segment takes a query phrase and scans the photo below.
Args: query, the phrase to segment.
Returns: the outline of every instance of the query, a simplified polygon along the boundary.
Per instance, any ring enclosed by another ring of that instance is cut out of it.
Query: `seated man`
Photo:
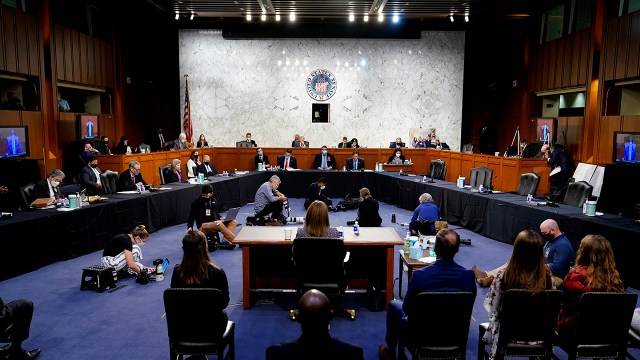
[[[192,202],[190,213],[187,223],[187,232],[192,231],[194,222],[196,223],[197,229],[208,235],[217,232],[221,232],[227,241],[232,242],[235,238],[234,231],[237,225],[237,220],[226,221],[220,215],[218,211],[217,202],[215,198],[212,186],[207,184],[202,187],[202,195]]]
[[[131,191],[136,190],[138,186],[145,185],[147,184],[140,173],[141,167],[140,163],[137,161],[131,161],[129,164],[128,170],[126,170],[120,174],[117,185],[117,191]]]
[[[556,287],[562,286],[563,281],[575,259],[575,255],[573,247],[570,241],[560,229],[556,221],[552,219],[547,219],[540,224],[540,232],[545,242],[544,248],[545,260],[551,271],[553,276],[553,282]],[[500,270],[506,268],[507,262],[501,266],[495,269],[488,271],[481,271],[474,264],[472,267],[478,284],[483,287],[489,286]]]
[[[210,161],[210,156],[208,155],[203,155],[203,161],[201,164],[197,165],[197,169],[196,170],[198,174],[204,174],[206,178],[207,177],[216,175],[217,171],[215,167]]]
[[[313,201],[318,200],[324,202],[327,206],[327,207],[331,208],[332,204],[331,198],[327,196],[323,193],[325,189],[327,182],[326,178],[322,177],[310,185],[305,199],[304,206],[306,210]]]
[[[474,280],[473,271],[466,269],[455,262],[454,257],[459,250],[460,240],[459,236],[454,230],[444,229],[438,232],[436,236],[435,250],[437,261],[433,264],[415,271],[409,283],[404,303],[398,300],[392,300],[389,304],[387,312],[385,345],[379,345],[379,357],[384,360],[395,359],[398,340],[400,333],[407,330],[407,319],[418,311],[433,311],[433,309],[419,309],[414,306],[418,294],[422,292],[469,292],[476,294],[477,290]]]
[[[187,141],[186,134],[184,133],[180,133],[178,138],[174,142],[175,146],[174,148],[178,150],[187,149],[191,147],[191,144]]]
[[[80,172],[80,184],[82,188],[86,190],[86,195],[98,195],[103,194],[103,187],[101,183],[100,175],[101,171],[98,167],[98,160],[95,155],[91,154],[87,159],[88,163],[87,166],[83,167]]]
[[[364,159],[360,158],[359,157],[359,151],[355,150],[352,154],[352,158],[348,158],[346,161],[346,170],[364,170]]]
[[[257,146],[256,142],[252,139],[252,134],[250,133],[246,133],[246,137],[245,140],[246,142],[251,144],[250,148],[251,147],[257,147]]]
[[[93,154],[94,155],[100,154],[100,152],[92,147],[90,143],[85,143],[84,145],[83,152],[81,152],[81,156],[85,163],[88,163],[88,157]]]
[[[53,169],[46,179],[35,183],[33,192],[35,199],[42,198],[54,198],[57,203],[61,202],[64,198],[61,188],[61,184],[65,177],[65,175],[62,171],[58,169]]]
[[[98,150],[100,154],[111,155],[113,154],[111,149],[109,145],[109,140],[108,136],[102,136],[100,142],[95,143],[95,147],[97,151]]]
[[[297,169],[297,162],[296,158],[292,155],[292,150],[290,149],[286,149],[284,155],[278,157],[277,162],[277,168],[280,169],[284,170],[293,169]]]
[[[282,226],[284,218],[282,214],[283,204],[287,201],[287,197],[280,193],[277,189],[281,182],[280,178],[274,174],[269,180],[261,185],[258,190],[255,197],[254,210],[256,213],[255,217],[259,224],[261,224],[267,214],[271,214],[268,225]]]
[[[258,164],[261,163],[263,164],[263,168],[267,169],[270,165],[269,164],[269,160],[268,156],[263,153],[262,148],[257,148],[257,154],[254,159],[256,169],[258,169]]]
[[[347,137],[345,136],[343,136],[342,140],[343,141],[338,144],[338,148],[349,148],[351,147],[351,143],[349,142]]]
[[[22,349],[22,342],[29,338],[30,327],[34,308],[32,302],[26,299],[16,300],[5,304],[0,297],[0,332],[4,332],[9,325],[13,325],[15,330],[10,347],[0,349],[0,359],[35,359],[39,357],[41,350],[37,349],[26,351]]]
[[[295,148],[309,147],[309,142],[305,140],[304,136],[300,135],[299,136],[297,141],[294,141],[293,146]]]
[[[299,313],[298,318],[302,328],[302,335],[296,340],[269,346],[266,351],[266,360],[332,359],[337,360],[355,360],[364,359],[363,350],[357,346],[331,337],[329,333],[329,323],[333,316],[329,299],[319,290],[312,289],[306,292],[299,301]]]
[[[433,147],[440,150],[450,150],[450,148],[447,143],[442,142],[438,139],[436,139],[434,144]]]
[[[399,136],[394,143],[393,141],[388,148],[400,148],[405,147],[405,142],[404,144]]]
[[[320,154],[315,155],[313,163],[313,168],[320,170],[330,170],[335,168],[336,164],[335,157],[329,153],[326,145],[322,145],[321,152]]]

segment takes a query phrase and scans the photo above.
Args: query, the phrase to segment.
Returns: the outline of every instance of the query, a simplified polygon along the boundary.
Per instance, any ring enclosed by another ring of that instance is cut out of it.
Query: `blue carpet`
[[[25,348],[41,347],[43,351],[40,359],[168,359],[168,339],[163,314],[162,291],[168,287],[173,266],[182,259],[181,240],[187,225],[181,225],[163,229],[153,234],[143,248],[144,263],[150,266],[155,258],[169,258],[170,265],[164,281],[140,286],[132,278],[120,279],[116,291],[101,293],[79,290],[82,268],[100,263],[101,251],[68,261],[55,263],[44,268],[0,283],[0,295],[6,301],[22,298],[32,299],[36,307],[30,337],[24,344]],[[244,311],[241,304],[242,270],[241,250],[237,248],[231,251],[220,250],[212,253],[213,260],[226,271],[229,280],[231,299],[227,312],[236,325],[236,359],[263,359],[266,347],[274,343],[299,337],[300,325],[288,319],[288,310],[296,306],[298,297],[294,294],[265,292],[258,294],[256,306]],[[347,294],[344,301],[347,306],[355,308],[358,312],[355,321],[336,317],[331,324],[331,335],[364,347],[365,359],[377,359],[377,346],[384,342],[386,312],[369,312],[360,294]],[[475,264],[482,269],[491,269],[504,263],[510,255],[512,246],[485,238],[466,230],[454,227],[463,238],[472,238],[472,246],[462,245],[455,261],[468,268]],[[473,319],[470,327],[467,356],[471,359],[476,357],[479,323],[487,321],[487,314],[482,304],[487,288],[479,288],[473,312]],[[402,238],[408,229],[397,224],[410,221],[411,212],[381,203],[382,226],[394,226]],[[330,213],[332,226],[338,226],[354,219],[357,213],[353,211]],[[293,216],[304,216],[303,199],[290,199]],[[241,209],[238,219],[241,224],[252,212],[253,206],[247,205]],[[424,327],[426,336],[444,324],[429,324]],[[391,223],[391,214],[396,214],[397,223]],[[403,290],[406,291],[406,275],[403,281]],[[397,298],[397,287],[396,281],[394,294]],[[555,350],[563,358],[564,352]]]

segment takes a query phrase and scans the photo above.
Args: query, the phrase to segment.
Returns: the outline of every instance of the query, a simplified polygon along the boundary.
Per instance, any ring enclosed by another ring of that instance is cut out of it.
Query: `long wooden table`
[[[251,307],[251,290],[266,289],[295,289],[295,281],[291,254],[293,241],[284,239],[284,227],[244,226],[233,242],[242,247],[243,289],[243,306],[246,310]],[[359,236],[354,235],[352,228],[344,228],[345,246],[350,253],[350,289],[358,288],[365,289],[370,279],[379,276],[383,276],[387,305],[393,298],[393,286],[394,246],[403,244],[395,229],[390,227],[383,227],[375,228],[361,227]],[[294,226],[292,238],[295,238],[296,227]]]

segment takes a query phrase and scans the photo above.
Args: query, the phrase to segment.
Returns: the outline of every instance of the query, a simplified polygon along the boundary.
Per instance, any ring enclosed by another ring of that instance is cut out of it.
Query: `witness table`
[[[431,263],[427,263],[412,259],[409,258],[409,254],[406,254],[402,248],[399,252],[398,268],[399,280],[399,296],[402,300],[403,297],[402,292],[402,281],[403,267],[406,267],[407,279],[408,283],[410,281],[414,270],[417,270],[425,267],[431,265]]]
[[[284,227],[244,226],[233,242],[242,247],[243,279],[243,306],[246,310],[251,307],[251,292],[260,289],[295,289],[294,266],[291,259],[293,240],[284,240]],[[393,280],[394,246],[403,244],[395,229],[388,227],[371,228],[361,227],[359,236],[354,235],[352,228],[345,228],[345,249],[350,252],[350,259],[346,265],[350,280],[349,288],[355,288],[368,285],[369,281],[382,280],[386,294],[386,305],[393,299]],[[291,238],[295,238],[296,227]]]

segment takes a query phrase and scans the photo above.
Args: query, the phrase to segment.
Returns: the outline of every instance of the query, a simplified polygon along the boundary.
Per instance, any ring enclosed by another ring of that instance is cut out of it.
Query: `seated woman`
[[[484,307],[488,311],[490,324],[482,339],[491,345],[490,359],[495,359],[500,328],[500,316],[502,305],[502,296],[508,289],[524,289],[534,294],[553,288],[551,271],[546,264],[543,251],[544,243],[539,233],[531,230],[523,230],[517,236],[514,243],[512,255],[505,269],[496,276],[484,301]]]
[[[120,140],[118,146],[118,154],[132,154],[133,150],[131,146],[129,144],[128,137],[124,135],[120,137]]]
[[[222,304],[217,304],[221,307],[203,309],[203,311],[214,311],[219,313],[218,322],[215,326],[222,331],[219,336],[222,336],[228,320],[227,313],[223,310],[228,306],[229,300],[229,289],[227,276],[223,269],[214,264],[209,254],[205,234],[199,231],[189,231],[183,238],[182,243],[183,255],[182,262],[176,265],[173,272],[170,286],[173,288],[214,288],[221,291],[223,298]]]
[[[350,146],[352,148],[360,148],[358,141],[358,139],[357,138],[353,138],[351,141]]]
[[[198,148],[208,147],[209,145],[204,134],[200,134],[199,139],[196,145],[197,149]]]
[[[132,275],[140,273],[142,269],[146,269],[150,273],[155,271],[155,267],[145,267],[141,262],[142,257],[141,246],[148,240],[149,234],[144,225],[138,225],[128,234],[120,234],[113,237],[105,246],[101,260],[101,265],[112,267],[118,272],[125,271]]]
[[[390,164],[403,164],[405,160],[405,158],[403,155],[402,148],[396,148],[394,152],[388,159],[387,163]]]
[[[171,168],[167,171],[165,171],[164,176],[165,184],[178,182],[182,182],[183,178],[181,172],[181,162],[179,159],[175,159],[173,160],[172,161]]]
[[[199,154],[197,150],[195,150],[191,152],[189,160],[188,160],[186,165],[187,171],[187,177],[190,178],[195,178],[196,174],[194,173],[194,169],[202,163],[199,160]]]
[[[415,209],[409,225],[410,230],[413,235],[417,235],[421,230],[421,221],[427,220],[431,223],[431,227],[430,234],[435,234],[435,223],[439,218],[439,210],[437,206],[433,203],[433,199],[431,195],[427,193],[423,193],[419,198],[419,206]],[[427,234],[421,234],[424,235],[429,235]]]
[[[307,211],[303,228],[298,228],[296,237],[338,237],[338,231],[335,227],[330,227],[328,211],[328,207],[323,201],[316,200],[310,204]]]
[[[602,292],[621,292],[625,290],[616,267],[612,249],[608,240],[601,235],[587,235],[581,241],[575,261],[575,267],[565,277],[560,311],[558,319],[558,333],[560,337],[568,337],[572,335],[576,321],[579,301],[582,294],[593,291]]]
[[[373,199],[368,188],[365,187],[359,190],[361,201],[358,208],[358,216],[357,220],[360,226],[367,227],[380,227],[382,220],[379,214],[379,205],[377,201]]]

